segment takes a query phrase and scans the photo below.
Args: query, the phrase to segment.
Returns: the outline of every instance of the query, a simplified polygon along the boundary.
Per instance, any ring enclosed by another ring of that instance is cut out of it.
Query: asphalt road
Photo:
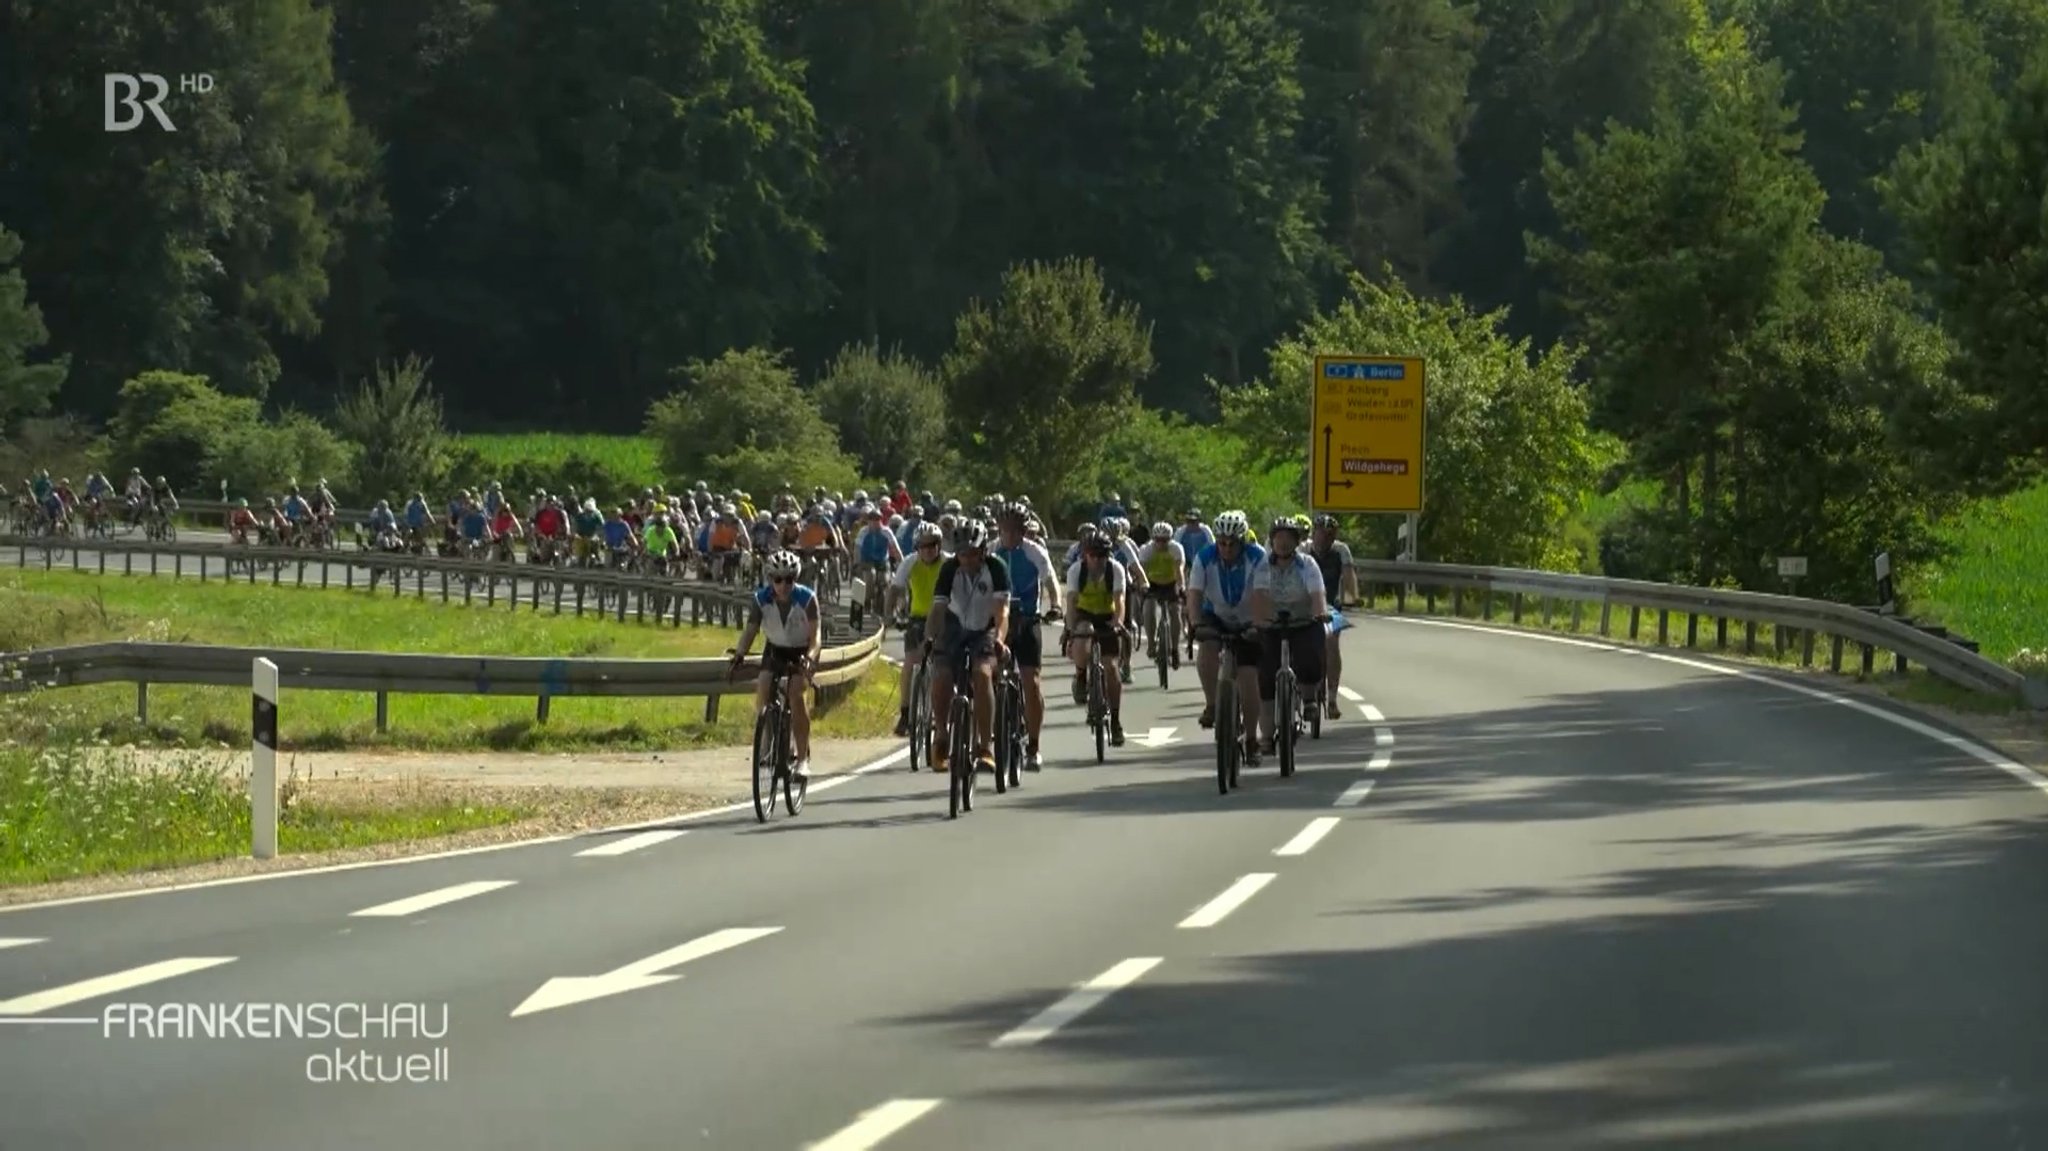
[[[1079,760],[1085,733],[1070,702],[1055,703],[1046,772],[948,822],[942,777],[886,767],[817,793],[801,817],[758,828],[750,813],[507,851],[0,913],[0,1010],[37,1021],[0,1024],[0,1148],[871,1148],[910,1151],[1130,1148],[2040,1147],[2048,1144],[2048,1032],[2041,972],[2048,955],[2048,794],[1950,743],[1841,704],[1677,662],[1424,623],[1371,619],[1348,639],[1350,702],[1290,782],[1264,767],[1234,796],[1216,795],[1192,687],[1132,692],[1125,726],[1180,742],[1115,750],[1107,766]],[[445,1035],[361,1040],[130,1038],[121,1002],[288,1006],[416,1003]],[[308,1081],[337,1046],[433,1080],[407,1084]],[[79,982],[182,959],[130,988]],[[445,903],[360,913],[439,892]]]

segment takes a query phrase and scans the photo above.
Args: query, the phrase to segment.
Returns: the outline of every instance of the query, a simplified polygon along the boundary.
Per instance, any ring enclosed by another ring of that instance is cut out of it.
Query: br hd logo
[[[128,132],[142,125],[146,110],[164,131],[175,132],[177,128],[162,107],[162,101],[169,95],[170,85],[164,76],[148,73],[134,74],[110,73],[104,75],[104,130],[108,132]],[[206,94],[214,89],[213,77],[206,73],[185,73],[178,77],[179,92]],[[145,84],[153,93],[146,98],[140,98]]]

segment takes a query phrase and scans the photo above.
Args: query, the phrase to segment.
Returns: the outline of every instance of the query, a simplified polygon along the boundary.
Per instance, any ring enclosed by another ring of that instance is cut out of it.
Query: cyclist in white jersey
[[[1293,517],[1278,517],[1272,522],[1269,533],[1270,550],[1253,573],[1251,595],[1254,623],[1259,630],[1262,651],[1258,666],[1261,753],[1271,754],[1278,722],[1292,722],[1292,717],[1276,717],[1277,682],[1283,638],[1286,640],[1301,699],[1317,700],[1324,682],[1325,632],[1315,621],[1327,611],[1326,594],[1320,567],[1299,549],[1304,526]],[[1280,612],[1288,614],[1287,632],[1276,626]]]
[[[768,582],[754,594],[749,616],[731,662],[735,675],[758,633],[765,639],[761,668],[756,680],[755,709],[757,714],[767,705],[775,672],[788,669],[786,693],[797,760],[792,770],[800,779],[809,777],[810,733],[808,674],[819,658],[821,636],[819,604],[812,588],[795,582],[801,561],[794,553],[784,550],[769,556],[763,572]]]

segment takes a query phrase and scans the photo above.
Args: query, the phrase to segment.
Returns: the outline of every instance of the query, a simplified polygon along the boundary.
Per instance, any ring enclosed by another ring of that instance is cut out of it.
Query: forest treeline
[[[1030,285],[1139,324],[1145,347],[1050,356],[1072,380],[1029,380],[1039,401],[1095,389],[1055,425],[1029,407],[941,420],[953,468],[991,467],[990,446],[1058,445],[1062,485],[1090,483],[1063,436],[1127,437],[1147,419],[1162,430],[1117,465],[1298,467],[1307,388],[1302,356],[1320,348],[1433,354],[1430,516],[1437,557],[1570,564],[1562,530],[1594,488],[1645,480],[1659,493],[1576,550],[1613,573],[1763,586],[1773,554],[1812,556],[1812,591],[1857,594],[1872,551],[1932,555],[1931,521],[1958,501],[2026,479],[2048,446],[2048,54],[2048,0],[638,0],[0,0],[0,419],[57,409],[117,425],[123,385],[153,371],[203,377],[218,395],[329,418],[342,394],[409,353],[432,357],[434,386],[459,425],[635,430],[654,417],[708,419],[688,398],[735,371],[778,378],[824,412],[820,383],[858,369],[921,382],[926,413],[1036,369],[991,317],[1032,315]],[[164,101],[177,130],[104,131],[103,73],[211,74],[215,87]],[[850,409],[827,421],[852,467],[868,463],[846,437]],[[1503,530],[1485,519],[1519,503],[1531,522]]]

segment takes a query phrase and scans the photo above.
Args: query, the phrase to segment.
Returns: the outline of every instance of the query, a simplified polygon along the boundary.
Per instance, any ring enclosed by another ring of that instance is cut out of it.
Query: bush
[[[521,500],[532,491],[565,492],[572,487],[581,495],[596,497],[602,503],[615,503],[637,495],[654,481],[652,476],[626,473],[615,463],[580,452],[572,452],[563,458],[545,460],[517,459],[502,464],[499,474],[490,477],[501,482],[507,492],[517,493]]]
[[[230,496],[257,496],[277,492],[293,477],[310,486],[323,476],[345,483],[350,462],[349,448],[317,421],[301,413],[287,412],[274,421],[265,420],[261,403],[253,398],[222,395],[200,376],[152,370],[130,380],[122,387],[110,437],[110,470],[120,474],[128,466],[140,467],[146,476],[164,475],[178,491],[212,498],[219,482],[226,480]]]
[[[71,415],[24,419],[14,426],[6,441],[0,443],[0,483],[13,484],[32,475],[38,468],[47,468],[53,478],[69,478],[82,487],[86,473],[99,467],[106,453],[106,441],[84,422]],[[118,485],[123,475],[114,475],[113,479]]]
[[[858,467],[839,447],[836,434],[821,415],[812,397],[799,388],[783,354],[758,348],[726,353],[714,361],[692,361],[679,371],[685,387],[651,405],[645,431],[658,445],[660,466],[673,487],[707,479],[717,490],[736,486],[759,496],[788,483],[799,488],[818,484],[842,488],[858,482]]]
[[[943,429],[944,395],[940,382],[925,366],[893,349],[884,355],[874,345],[851,345],[843,349],[827,367],[814,392],[823,416],[835,427],[841,447],[857,461],[862,471],[887,485],[902,477],[915,485],[931,483],[946,454]]]
[[[399,364],[380,365],[372,379],[366,381],[337,405],[332,420],[337,433],[356,447],[356,462],[350,493],[365,503],[380,498],[409,496],[413,490],[438,490],[448,479],[451,460],[442,404],[427,382],[429,363],[411,355]]]

